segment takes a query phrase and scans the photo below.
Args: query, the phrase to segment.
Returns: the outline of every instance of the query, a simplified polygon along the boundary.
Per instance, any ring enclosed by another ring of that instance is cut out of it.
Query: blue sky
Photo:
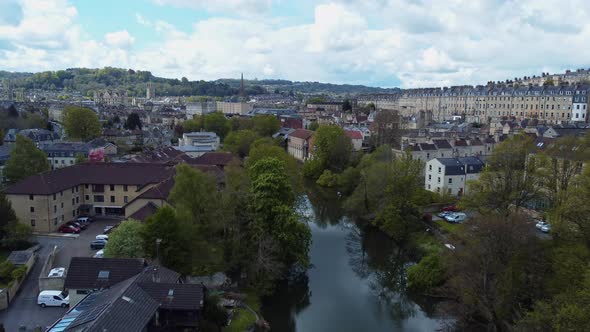
[[[19,71],[55,70],[72,67],[98,67],[111,66],[148,70],[159,76],[207,80],[239,76],[242,71],[249,78],[273,78],[392,87],[418,87],[475,84],[527,75],[590,67],[590,7],[586,0],[450,0],[331,0],[325,1],[249,0],[0,0],[0,70]]]

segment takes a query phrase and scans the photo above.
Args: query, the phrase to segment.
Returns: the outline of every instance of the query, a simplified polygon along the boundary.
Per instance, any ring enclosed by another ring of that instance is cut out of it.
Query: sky
[[[97,68],[108,66],[151,71],[154,75],[172,78],[186,77],[191,80],[212,80],[220,78],[238,78],[242,72],[247,79],[268,78],[406,88],[473,84],[562,71],[566,69],[590,68],[590,2],[586,0],[338,0],[321,1],[300,0],[0,0],[0,70],[34,72],[78,67]]]

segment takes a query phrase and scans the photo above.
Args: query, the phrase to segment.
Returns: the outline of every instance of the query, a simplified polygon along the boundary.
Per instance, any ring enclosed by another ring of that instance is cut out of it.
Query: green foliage
[[[4,173],[10,182],[17,182],[29,176],[38,174],[49,170],[50,166],[45,153],[37,148],[32,140],[26,137],[17,134],[15,146],[14,146],[11,151],[10,157],[6,163],[4,170]]]
[[[337,181],[337,185],[340,191],[347,195],[353,192],[357,186],[361,177],[361,173],[360,169],[353,167],[348,167],[338,176]]]
[[[222,327],[226,325],[228,319],[228,315],[226,310],[221,306],[220,302],[220,298],[215,296],[209,296],[205,299],[205,303],[203,313],[203,319],[217,326],[218,330]]]
[[[446,279],[446,267],[439,254],[434,252],[422,257],[419,263],[408,268],[407,272],[408,284],[408,288],[414,291],[427,294],[437,287],[443,284]]]
[[[309,124],[307,129],[309,130],[316,131],[319,127],[319,123],[316,121],[314,121]]]
[[[252,120],[254,129],[260,136],[271,136],[279,130],[280,126],[280,122],[276,116],[270,115],[255,115]]]
[[[23,265],[19,267],[14,269],[11,274],[12,280],[20,281],[23,280],[26,275],[27,270],[27,266],[25,265]]]
[[[0,192],[0,239],[6,235],[8,226],[15,223],[17,219],[16,215],[10,201],[8,200],[3,192]]]
[[[308,178],[315,179],[319,178],[323,172],[322,164],[320,160],[318,159],[309,159],[304,163],[303,168],[303,175]]]
[[[203,121],[203,117],[199,116],[196,116],[192,119],[191,119],[184,121],[181,125],[182,129],[184,133],[195,132],[202,131],[200,130],[204,128]]]
[[[109,240],[105,248],[105,257],[124,258],[144,258],[144,246],[143,237],[144,225],[138,221],[134,220],[125,220],[109,235]]]
[[[219,136],[222,141],[231,129],[231,125],[230,123],[221,112],[216,112],[205,115],[203,121],[205,131],[214,132]]]
[[[238,131],[233,131],[228,134],[224,141],[224,149],[233,153],[243,158],[249,154],[251,145],[256,141],[259,137],[257,133],[251,130],[240,130]]]
[[[316,184],[317,184],[324,187],[333,187],[337,185],[338,179],[338,175],[335,174],[329,170],[324,170],[324,171],[321,176],[320,176],[316,182]]]
[[[68,105],[64,109],[63,120],[65,131],[69,139],[79,139],[84,141],[88,141],[100,136],[101,132],[101,126],[97,114],[92,110],[85,108]]]
[[[142,124],[138,114],[134,112],[130,114],[129,114],[125,123],[124,126],[125,129],[133,130],[137,128],[141,130],[142,128]]]
[[[82,163],[88,161],[88,158],[81,153],[76,153],[75,158],[75,163],[77,164]]]
[[[351,159],[352,153],[352,144],[350,139],[345,133],[343,129],[337,126],[329,125],[331,126],[320,126],[317,130],[314,136],[314,150],[313,148],[314,159],[318,160],[321,166],[321,170],[329,169],[334,172],[340,173],[347,167]]]
[[[32,229],[29,225],[21,223],[16,220],[13,221],[8,223],[8,224],[5,228],[6,233],[4,238],[2,240],[2,246],[11,250],[22,250],[28,248],[31,244],[30,240],[32,235]]]
[[[253,130],[254,128],[253,120],[251,118],[247,117],[233,116],[230,121],[231,123],[231,127],[233,131],[242,130]]]
[[[15,267],[13,263],[7,260],[3,261],[5,262],[0,263],[0,282],[4,284],[5,284],[9,283],[12,279],[12,273],[15,269]]]
[[[297,193],[303,192],[303,185],[301,179],[301,168],[297,161],[282,148],[278,146],[271,140],[263,138],[264,139],[259,139],[252,144],[246,166],[252,165],[264,158],[275,158],[283,162],[285,169],[285,174],[289,179],[292,189]]]
[[[320,104],[326,102],[326,99],[322,96],[316,96],[318,97],[313,97],[308,99],[306,102],[308,104]]]

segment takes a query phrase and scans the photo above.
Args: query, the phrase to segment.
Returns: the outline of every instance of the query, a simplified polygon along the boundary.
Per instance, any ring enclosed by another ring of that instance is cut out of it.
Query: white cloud
[[[123,31],[118,31],[105,34],[105,41],[108,45],[113,46],[119,48],[126,48],[130,46],[134,43],[135,39],[133,36],[131,36],[127,30],[121,30]]]
[[[585,0],[533,0],[511,1],[489,0],[474,1],[344,0],[316,5],[303,22],[286,24],[280,19],[231,14],[240,11],[247,12],[243,7],[270,9],[270,1],[247,0],[209,1],[158,0],[162,5],[166,4],[211,10],[226,10],[233,18],[215,16],[195,22],[191,29],[181,30],[172,22],[148,19],[139,13],[135,14],[135,21],[159,36],[157,40],[147,40],[141,48],[133,47],[135,39],[127,30],[116,31],[94,39],[86,35],[76,9],[66,0],[18,0],[22,15],[20,20],[7,23],[0,20],[0,61],[2,69],[28,71],[65,68],[78,66],[99,67],[107,65],[149,70],[158,75],[194,79],[216,79],[222,77],[238,77],[241,72],[250,77],[389,85],[399,82],[404,87],[437,86],[455,84],[475,84],[549,71],[554,72],[568,68],[589,67],[590,51],[590,9]]]
[[[235,15],[263,13],[271,9],[271,0],[152,0],[159,5],[170,5],[180,7],[199,9],[204,9],[215,12],[228,12]]]

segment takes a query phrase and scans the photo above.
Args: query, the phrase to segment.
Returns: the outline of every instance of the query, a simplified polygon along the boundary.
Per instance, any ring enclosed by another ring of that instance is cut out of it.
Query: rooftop
[[[106,288],[137,275],[144,270],[145,263],[143,259],[104,258],[98,259],[90,257],[73,257],[71,260],[64,286],[66,289],[97,289]]]

